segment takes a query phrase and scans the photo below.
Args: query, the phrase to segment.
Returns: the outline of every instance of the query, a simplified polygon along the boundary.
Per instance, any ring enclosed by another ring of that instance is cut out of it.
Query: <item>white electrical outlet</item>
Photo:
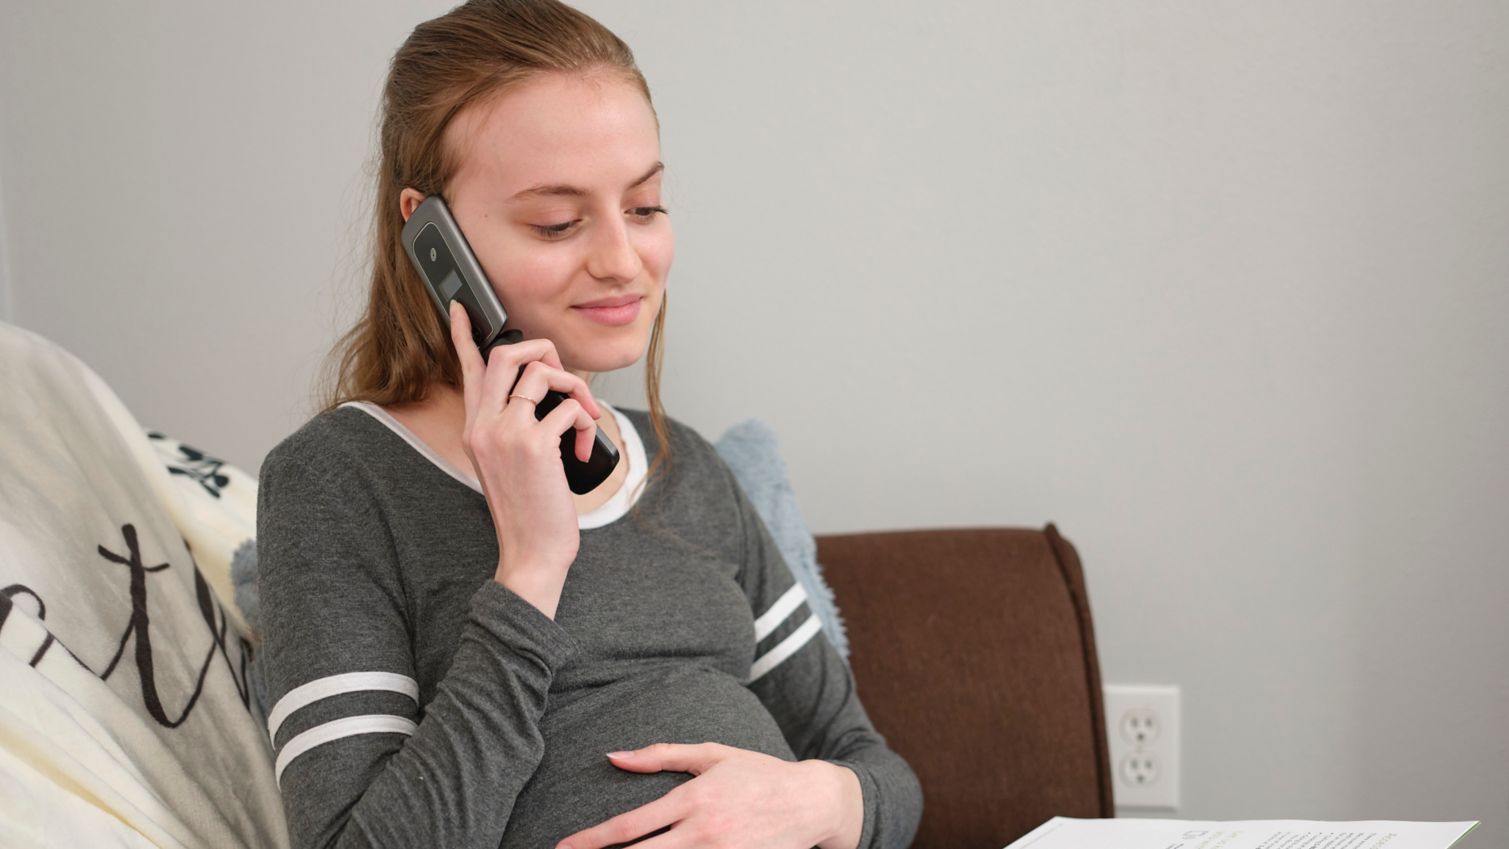
[[[1180,724],[1180,694],[1178,686],[1106,684],[1103,688],[1107,735],[1113,778],[1113,796],[1116,807],[1159,808],[1177,808],[1179,803]]]

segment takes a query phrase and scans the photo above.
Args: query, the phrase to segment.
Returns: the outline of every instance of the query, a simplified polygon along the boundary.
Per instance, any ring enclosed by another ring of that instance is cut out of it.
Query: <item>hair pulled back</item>
[[[462,375],[445,320],[436,309],[400,242],[404,221],[397,199],[406,186],[425,194],[440,193],[459,168],[459,154],[442,143],[447,126],[463,109],[499,97],[541,74],[567,72],[591,78],[615,75],[639,88],[654,111],[649,88],[627,44],[594,19],[556,0],[472,0],[416,27],[393,56],[386,77],[379,120],[380,140],[372,213],[370,286],[365,311],[337,342],[326,359],[340,358],[334,374],[319,393],[319,412],[327,412],[348,401],[361,400],[384,406],[423,401],[431,384],[440,383],[462,390]],[[666,302],[664,296],[651,333],[645,369],[646,398],[659,449],[647,476],[671,460],[669,432],[659,394]]]

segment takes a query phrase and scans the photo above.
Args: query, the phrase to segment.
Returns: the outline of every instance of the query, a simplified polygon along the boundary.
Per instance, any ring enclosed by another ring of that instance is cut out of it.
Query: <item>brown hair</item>
[[[592,77],[600,73],[616,76],[638,87],[655,113],[649,89],[628,45],[594,19],[556,0],[471,0],[417,26],[391,59],[379,115],[380,151],[373,204],[372,267],[366,310],[326,357],[326,376],[318,397],[319,413],[325,413],[350,400],[364,400],[383,406],[424,400],[429,386],[437,381],[460,390],[464,383],[447,326],[400,244],[404,219],[397,199],[407,186],[425,194],[440,193],[459,168],[457,153],[443,144],[444,131],[456,115],[469,106],[491,100],[544,73],[570,72]],[[651,334],[645,370],[646,397],[659,449],[645,482],[672,459],[669,432],[659,394],[666,302],[663,297]],[[328,366],[337,355],[340,363],[332,377]]]

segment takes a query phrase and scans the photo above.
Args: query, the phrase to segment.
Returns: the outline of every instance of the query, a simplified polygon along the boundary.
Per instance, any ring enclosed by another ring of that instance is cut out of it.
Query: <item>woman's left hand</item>
[[[596,849],[632,841],[670,825],[670,830],[636,845],[636,849],[689,849],[693,847],[772,847],[776,849],[809,849],[834,838],[852,812],[846,808],[860,805],[858,780],[848,768],[820,760],[790,762],[762,753],[715,743],[687,744],[658,743],[632,752],[610,754],[610,761],[619,768],[640,773],[667,771],[687,772],[697,776],[658,799],[562,839],[555,849]],[[854,779],[851,786],[839,771]]]

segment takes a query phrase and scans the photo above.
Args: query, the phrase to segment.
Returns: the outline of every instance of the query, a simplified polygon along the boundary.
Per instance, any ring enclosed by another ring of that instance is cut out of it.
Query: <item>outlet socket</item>
[[[1118,779],[1129,785],[1139,787],[1148,786],[1156,782],[1160,777],[1160,765],[1155,755],[1146,752],[1129,754],[1118,763]]]
[[[1116,808],[1146,808],[1175,809],[1179,806],[1180,765],[1180,692],[1178,686],[1106,684],[1103,688],[1109,752],[1113,775],[1113,795]]]

